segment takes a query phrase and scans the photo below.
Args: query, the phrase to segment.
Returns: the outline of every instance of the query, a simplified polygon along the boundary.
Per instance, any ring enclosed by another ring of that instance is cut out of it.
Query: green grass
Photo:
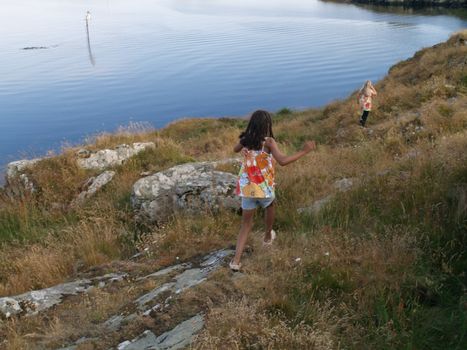
[[[77,217],[72,213],[65,215],[58,213],[46,213],[40,209],[37,203],[23,202],[25,203],[18,202],[19,210],[7,210],[9,209],[0,210],[0,243],[6,243],[11,241],[28,242],[38,241],[48,234],[53,233],[70,224],[77,221]]]

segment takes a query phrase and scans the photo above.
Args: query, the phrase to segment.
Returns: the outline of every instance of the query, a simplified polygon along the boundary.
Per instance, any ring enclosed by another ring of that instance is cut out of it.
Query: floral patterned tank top
[[[362,93],[359,99],[361,109],[364,111],[371,111],[372,107],[372,95],[368,96]]]
[[[236,194],[242,197],[263,198],[272,198],[275,196],[274,191],[275,186],[274,177],[274,163],[272,155],[264,151],[264,143],[262,150],[249,150],[244,158],[239,174],[236,189]]]

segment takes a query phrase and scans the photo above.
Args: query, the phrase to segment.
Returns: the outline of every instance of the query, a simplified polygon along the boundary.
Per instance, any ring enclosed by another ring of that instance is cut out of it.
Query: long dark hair
[[[258,150],[262,148],[262,144],[265,140],[266,137],[270,137],[274,138],[272,127],[272,118],[269,112],[262,110],[256,110],[252,115],[250,119],[247,127],[245,131],[240,134],[240,143],[245,147],[252,150]]]

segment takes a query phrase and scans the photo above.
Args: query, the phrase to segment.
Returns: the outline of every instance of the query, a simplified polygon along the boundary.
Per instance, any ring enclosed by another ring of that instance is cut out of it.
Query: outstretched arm
[[[269,137],[265,145],[270,149],[273,156],[276,161],[282,166],[287,165],[297,160],[316,148],[316,145],[314,141],[308,141],[304,143],[303,149],[292,155],[287,156],[282,153],[279,149],[274,139],[270,138]]]

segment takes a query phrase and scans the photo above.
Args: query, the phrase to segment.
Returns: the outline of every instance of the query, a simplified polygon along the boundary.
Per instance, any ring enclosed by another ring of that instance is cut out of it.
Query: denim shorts
[[[264,208],[266,208],[272,204],[275,199],[275,197],[267,198],[261,198],[245,197],[241,197],[242,201],[241,204],[241,208],[244,210],[251,210],[255,209],[259,207]]]

